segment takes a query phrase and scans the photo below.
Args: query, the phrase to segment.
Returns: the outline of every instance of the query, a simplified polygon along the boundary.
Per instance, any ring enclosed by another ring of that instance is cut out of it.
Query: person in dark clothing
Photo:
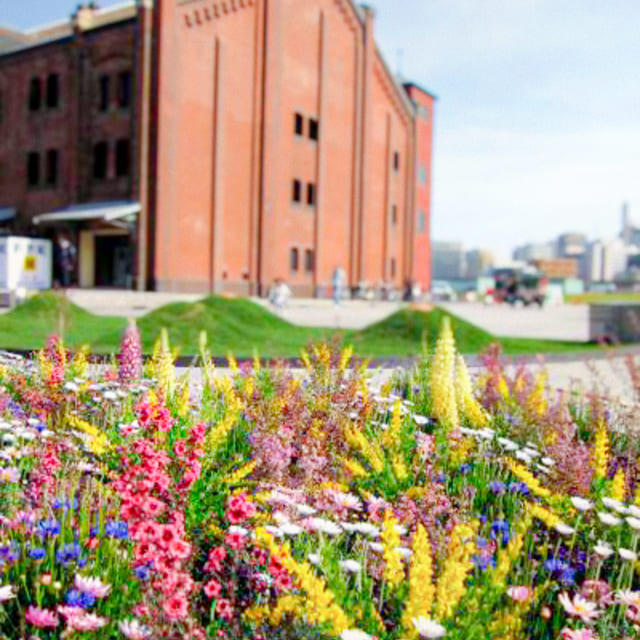
[[[75,247],[71,241],[66,235],[60,234],[57,238],[54,247],[54,256],[55,278],[63,288],[69,287],[72,283],[76,265],[76,260],[77,252]]]

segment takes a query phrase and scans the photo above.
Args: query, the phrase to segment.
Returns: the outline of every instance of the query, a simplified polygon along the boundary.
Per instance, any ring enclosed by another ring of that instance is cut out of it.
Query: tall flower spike
[[[596,479],[603,479],[607,477],[609,454],[609,439],[605,420],[599,419],[595,435],[592,457],[592,463],[594,474]]]
[[[396,587],[404,580],[404,568],[402,562],[402,556],[396,549],[401,546],[401,539],[395,527],[399,523],[389,510],[385,513],[383,529],[381,536],[383,547],[383,554],[385,562],[384,577],[389,585]]]
[[[168,330],[164,327],[161,331],[159,339],[154,350],[154,372],[157,379],[159,388],[167,397],[173,394],[175,383],[175,371],[173,357],[170,350]]]
[[[422,524],[419,524],[413,539],[413,554],[411,560],[409,577],[410,589],[402,620],[403,628],[406,634],[414,638],[418,635],[412,619],[422,616],[429,617],[433,604],[435,589],[433,582],[433,565],[432,554],[428,536]]]
[[[488,422],[487,414],[474,397],[470,376],[464,358],[458,353],[456,360],[456,382],[455,384],[458,409],[467,419],[473,425],[481,428],[487,426]]]
[[[430,379],[434,416],[441,422],[449,428],[455,428],[458,423],[458,413],[456,404],[455,389],[453,378],[455,358],[455,342],[449,318],[445,317],[442,322],[441,330],[436,344]]]
[[[625,500],[626,492],[626,486],[625,473],[623,468],[619,467],[616,472],[614,476],[612,485],[611,490],[611,497],[615,500],[622,502]]]
[[[120,352],[118,357],[119,371],[119,377],[120,381],[125,382],[139,380],[142,374],[142,351],[140,333],[134,319],[130,319],[122,336],[120,347]]]

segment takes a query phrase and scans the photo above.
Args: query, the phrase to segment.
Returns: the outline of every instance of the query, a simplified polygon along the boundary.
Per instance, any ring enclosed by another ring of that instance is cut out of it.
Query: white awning
[[[33,223],[36,225],[43,223],[70,222],[79,222],[93,220],[101,220],[108,223],[128,217],[137,215],[141,208],[140,203],[136,202],[122,201],[91,203],[71,206],[64,209],[34,216]]]
[[[4,222],[15,218],[16,214],[16,209],[12,207],[0,207],[0,222]]]

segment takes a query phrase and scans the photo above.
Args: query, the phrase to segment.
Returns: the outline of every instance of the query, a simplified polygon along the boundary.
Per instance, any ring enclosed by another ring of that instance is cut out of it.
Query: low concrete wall
[[[590,339],[594,341],[599,340],[604,340],[612,342],[640,342],[640,304],[612,304],[608,305],[589,305],[589,319]]]

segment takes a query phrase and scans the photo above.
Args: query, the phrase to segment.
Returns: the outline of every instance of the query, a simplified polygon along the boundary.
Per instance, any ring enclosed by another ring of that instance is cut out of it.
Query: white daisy
[[[444,636],[446,633],[446,629],[438,623],[423,616],[412,619],[412,621],[414,626],[418,632],[421,638],[435,639]]]
[[[346,559],[348,560],[339,561],[339,565],[341,569],[342,569],[348,573],[359,573],[362,567],[360,563],[352,559]]]
[[[601,522],[606,525],[610,526],[614,526],[618,525],[623,521],[617,517],[612,514],[605,512],[598,512],[598,517]]]
[[[593,503],[586,499],[579,497],[575,496],[570,498],[571,501],[574,507],[580,511],[587,511],[593,508]]]

